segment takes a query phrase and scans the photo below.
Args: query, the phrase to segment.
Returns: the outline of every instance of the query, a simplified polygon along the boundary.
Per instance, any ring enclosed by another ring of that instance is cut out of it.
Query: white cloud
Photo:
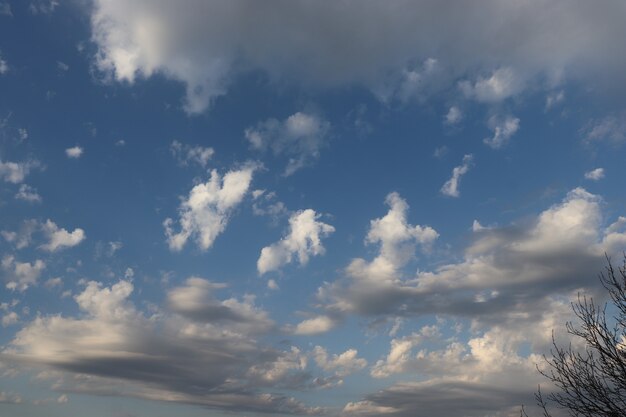
[[[601,198],[578,188],[568,193],[564,200],[543,211],[534,219],[527,219],[524,223],[483,229],[475,233],[475,241],[466,248],[463,260],[438,267],[433,271],[419,271],[415,277],[403,278],[398,268],[377,268],[378,275],[371,274],[372,265],[381,264],[376,259],[369,264],[362,260],[353,260],[347,270],[347,277],[318,288],[318,298],[325,311],[341,316],[349,313],[398,316],[429,314],[450,314],[470,317],[484,322],[501,323],[511,317],[534,317],[545,312],[551,296],[586,288],[595,289],[599,283],[593,279],[602,267],[605,253],[617,254],[626,249],[626,218],[621,217],[607,227],[602,227],[605,221],[601,209]]]
[[[297,325],[293,331],[294,334],[303,335],[312,335],[317,334],[324,333],[332,329],[337,324],[335,320],[328,316],[319,316],[313,318],[304,320]]]
[[[495,70],[489,78],[485,78],[479,77],[473,85],[468,81],[464,81],[459,84],[462,91],[466,97],[475,99],[480,102],[493,103],[501,101],[517,94],[523,90],[523,82],[513,69],[508,67]]]
[[[37,260],[32,263],[17,261],[13,255],[7,255],[2,258],[1,266],[5,272],[6,288],[23,292],[31,286],[36,285],[38,278],[47,265],[41,260]]]
[[[460,193],[459,188],[461,179],[469,170],[472,165],[473,161],[473,155],[469,154],[463,157],[462,165],[456,167],[453,169],[451,178],[443,185],[440,191],[443,194],[450,197],[459,197]]]
[[[40,167],[39,161],[13,162],[4,162],[0,160],[0,178],[7,182],[17,184],[23,182],[25,178],[30,172],[34,168]]]
[[[26,184],[21,184],[18,192],[15,196],[16,199],[24,201],[31,203],[41,203],[42,199],[35,188],[30,186]]]
[[[369,230],[365,242],[369,244],[379,244],[379,250],[377,255],[371,262],[361,258],[353,259],[345,270],[346,275],[357,282],[359,288],[351,294],[355,297],[366,304],[375,311],[379,304],[387,301],[384,291],[379,294],[379,290],[398,282],[398,275],[401,269],[415,256],[416,246],[420,245],[423,252],[428,252],[439,235],[431,226],[410,225],[407,220],[408,204],[396,193],[390,193],[385,200],[390,209],[385,216],[371,221]],[[334,298],[334,290],[331,285],[330,289],[325,286],[318,289],[318,297],[323,300],[329,297]],[[347,309],[351,309],[350,302],[338,301],[337,306],[331,307],[330,311],[341,311]]]
[[[191,163],[195,163],[206,169],[208,162],[214,155],[214,149],[210,147],[193,146],[174,140],[170,146],[170,150],[172,154],[178,161],[182,165],[187,165]]]
[[[272,13],[266,13],[267,4],[235,0],[206,3],[202,0],[185,0],[182,6],[165,0],[113,1],[97,0],[94,5],[91,17],[92,37],[98,49],[96,65],[116,80],[129,82],[158,73],[184,84],[186,91],[185,108],[192,113],[202,112],[217,97],[226,93],[233,78],[246,71],[262,71],[272,78],[294,81],[306,86],[364,85],[373,89],[387,77],[397,78],[399,84],[417,78],[406,68],[432,55],[445,78],[442,88],[447,88],[460,78],[468,79],[474,74],[490,74],[468,83],[468,94],[477,100],[492,102],[516,95],[532,78],[540,83],[555,73],[563,72],[562,80],[572,79],[607,80],[623,85],[622,76],[626,63],[623,54],[616,54],[626,33],[622,20],[623,4],[619,1],[610,1],[599,10],[591,4],[575,5],[566,0],[547,3],[541,0],[513,4],[492,0],[479,4],[469,2],[451,9],[437,0],[402,1],[394,8],[383,2],[316,2],[312,4],[297,2],[271,2]],[[537,18],[536,10],[542,10],[542,18]],[[607,31],[598,31],[597,27],[607,27]]]
[[[253,149],[264,151],[269,149],[276,155],[285,155],[289,157],[289,161],[285,171],[286,176],[291,175],[299,169],[311,163],[311,161],[319,157],[320,149],[324,146],[330,127],[330,123],[312,114],[297,112],[282,122],[275,119],[269,119],[245,130],[245,136]]]
[[[596,169],[589,171],[584,174],[585,179],[588,179],[593,181],[597,181],[604,178],[605,176],[605,172],[603,168],[596,168]]]
[[[310,256],[316,256],[324,254],[325,249],[320,240],[329,235],[335,231],[334,227],[317,220],[322,216],[311,209],[306,209],[292,214],[289,220],[289,233],[279,241],[269,246],[263,248],[257,262],[257,270],[261,275],[271,271],[278,270],[283,266],[292,262],[295,254],[300,265],[306,265]]]
[[[67,248],[73,247],[79,244],[86,238],[84,230],[79,228],[74,229],[74,231],[69,232],[65,229],[58,227],[55,223],[48,219],[45,224],[42,224],[42,230],[46,237],[48,242],[40,246],[40,248],[46,251],[53,252]]]
[[[334,372],[339,377],[344,377],[360,370],[367,366],[367,361],[362,358],[358,358],[358,351],[355,349],[349,349],[339,355],[335,354],[329,357],[327,350],[321,346],[317,345],[312,352],[313,358],[318,366],[328,372]]]
[[[371,370],[371,376],[375,378],[385,378],[393,374],[399,373],[403,373],[409,370],[408,364],[413,360],[412,350],[429,339],[440,337],[439,329],[435,326],[424,326],[417,332],[412,333],[411,335],[400,338],[395,338],[391,340],[389,353],[384,359],[378,360]]]
[[[488,122],[489,129],[493,131],[493,137],[484,139],[483,142],[494,149],[498,149],[505,145],[509,140],[520,128],[520,119],[512,116],[507,116],[503,118],[496,116],[492,116]]]
[[[454,125],[459,123],[463,118],[463,114],[461,110],[456,106],[450,106],[449,110],[444,119],[446,125]]]
[[[83,154],[84,153],[84,149],[82,147],[78,146],[73,146],[75,147],[67,148],[65,151],[67,157],[69,158],[76,159],[80,158]]]
[[[194,237],[198,246],[202,250],[208,250],[213,244],[215,240],[225,229],[234,210],[241,202],[248,191],[256,165],[248,164],[240,169],[227,172],[222,179],[216,170],[211,171],[211,176],[208,182],[195,185],[190,192],[188,198],[182,201],[179,210],[181,231],[177,233],[172,228],[174,221],[168,217],[164,222],[165,232],[170,250],[179,251],[184,247],[189,238]]]

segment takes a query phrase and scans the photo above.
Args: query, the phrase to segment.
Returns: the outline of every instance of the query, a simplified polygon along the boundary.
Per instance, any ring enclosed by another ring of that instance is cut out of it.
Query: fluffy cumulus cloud
[[[396,193],[390,193],[385,200],[390,209],[385,216],[371,221],[370,228],[366,237],[366,243],[379,245],[378,255],[370,261],[360,258],[353,259],[345,270],[346,278],[319,288],[318,296],[331,314],[343,314],[349,312],[360,312],[383,313],[388,310],[389,304],[395,304],[402,295],[403,284],[400,275],[402,269],[415,255],[417,244],[425,252],[429,251],[433,243],[440,235],[430,226],[410,225],[407,220],[408,204]],[[343,286],[344,281],[348,281],[348,287]]]
[[[519,403],[533,403],[532,393],[538,383],[546,382],[537,374],[535,366],[542,363],[542,354],[548,353],[552,343],[553,329],[560,329],[571,317],[570,299],[580,291],[597,296],[598,282],[593,278],[602,265],[604,254],[620,253],[626,246],[626,219],[622,216],[612,223],[603,217],[601,199],[577,187],[560,202],[545,210],[534,219],[500,228],[475,228],[476,240],[465,250],[465,260],[439,267],[434,272],[420,272],[413,278],[390,281],[374,289],[354,277],[345,292],[336,285],[321,289],[321,295],[330,296],[334,291],[332,310],[348,309],[361,314],[372,315],[388,314],[392,316],[439,314],[437,322],[402,336],[395,336],[390,342],[389,351],[369,369],[373,377],[383,379],[395,375],[395,380],[405,380],[344,406],[344,415],[371,416],[385,414],[395,416],[464,415],[477,417],[487,415],[507,416],[519,413]],[[567,335],[558,330],[554,333],[558,343],[566,343]]]
[[[518,75],[510,68],[500,68],[495,71],[487,78],[479,77],[473,84],[468,81],[462,81],[459,85],[462,91],[466,97],[474,99],[480,102],[492,103],[501,101],[518,93],[522,90],[523,84]]]
[[[595,289],[597,282],[593,277],[601,270],[605,254],[619,254],[626,246],[626,221],[623,216],[612,222],[607,222],[603,215],[601,199],[581,188],[573,189],[561,202],[541,212],[534,220],[502,227],[476,228],[476,240],[467,247],[462,261],[443,265],[432,271],[422,271],[413,277],[404,277],[399,267],[372,270],[383,253],[370,263],[363,260],[354,260],[348,268],[348,276],[333,283],[326,284],[319,289],[318,298],[326,303],[326,310],[335,313],[355,313],[365,315],[385,314],[398,316],[428,314],[448,314],[494,322],[499,322],[522,313],[527,317],[538,317],[549,309],[549,298],[555,294],[563,294],[581,288]]]
[[[509,320],[504,324],[482,328],[474,323],[467,341],[457,336],[443,337],[436,325],[423,327],[419,332],[391,340],[388,354],[377,362],[370,370],[374,378],[386,378],[393,375],[406,379],[414,379],[415,374],[420,376],[421,382],[412,380],[396,383],[388,388],[367,396],[364,400],[347,404],[344,410],[344,415],[378,415],[377,409],[385,409],[387,414],[395,416],[461,415],[478,417],[488,415],[505,417],[518,414],[520,404],[533,404],[532,391],[542,382],[544,390],[548,388],[536,369],[537,364],[542,365],[542,353],[547,353],[551,345],[554,328],[559,326],[570,317],[569,301],[552,299],[546,305],[542,315],[528,313]],[[562,335],[557,332],[555,336],[560,343]]]
[[[451,178],[445,182],[440,191],[443,194],[450,197],[460,197],[460,190],[459,190],[461,178],[467,173],[472,165],[473,161],[473,154],[468,154],[463,157],[462,164],[458,166],[453,169]]]
[[[184,286],[171,290],[168,296],[170,307],[176,311],[164,310],[148,315],[138,310],[130,300],[134,288],[132,283],[123,280],[108,287],[92,281],[74,298],[82,314],[76,317],[65,317],[60,315],[40,316],[25,325],[1,354],[2,362],[42,369],[40,379],[49,381],[57,390],[66,393],[130,396],[139,398],[200,405],[224,411],[259,412],[274,414],[318,414],[322,410],[306,406],[293,398],[271,393],[279,386],[290,385],[287,381],[313,384],[297,348],[282,351],[259,345],[247,331],[253,327],[231,326],[232,322],[258,323],[259,318],[250,314],[251,302],[213,299],[211,293],[216,285],[193,277]],[[209,307],[198,305],[204,300],[213,305],[215,311],[208,312]],[[193,295],[193,288],[199,288],[201,296]]]
[[[224,231],[235,208],[241,203],[249,188],[256,166],[249,164],[240,169],[228,171],[222,178],[216,170],[211,171],[210,179],[205,183],[201,183],[193,187],[187,198],[183,200],[179,208],[179,214],[180,232],[174,232],[174,219],[168,218],[163,222],[169,248],[174,251],[181,251],[189,239],[193,237],[201,250],[208,250],[213,244],[218,235]]]
[[[326,349],[318,345],[313,350],[312,354],[315,361],[320,368],[330,372],[335,372],[338,377],[344,377],[365,368],[368,365],[366,360],[358,357],[358,351],[355,349],[349,349],[340,354],[329,355]]]
[[[282,122],[275,119],[270,119],[245,130],[245,135],[253,149],[262,150],[270,149],[275,155],[283,154],[290,157],[284,174],[288,176],[320,156],[319,155],[320,149],[324,146],[330,127],[330,123],[312,114],[297,112]]]
[[[620,42],[626,35],[626,30],[620,19],[626,6],[620,1],[609,1],[600,9],[591,4],[581,6],[564,0],[555,1],[537,0],[520,4],[492,0],[478,4],[470,2],[451,9],[437,0],[401,1],[392,7],[380,2],[289,2],[274,0],[271,7],[246,0],[206,2],[202,0],[186,0],[183,6],[164,0],[143,0],[134,2],[96,0],[91,17],[93,39],[98,49],[96,65],[116,80],[130,82],[159,73],[186,85],[185,108],[190,112],[201,112],[217,97],[226,93],[234,77],[248,69],[258,69],[274,77],[301,81],[305,84],[330,85],[359,83],[373,89],[390,76],[398,85],[415,80],[410,75],[412,63],[435,58],[448,80],[466,79],[463,89],[472,98],[485,102],[494,102],[516,94],[532,79],[586,78],[593,81],[607,79],[620,80],[626,63]],[[597,27],[609,27],[613,30],[597,31]],[[540,8],[542,17],[535,15]]]
[[[80,158],[83,154],[84,153],[84,149],[79,146],[75,146],[70,148],[65,149],[65,153],[67,157],[72,159],[76,159]]]
[[[296,325],[293,331],[294,334],[303,335],[311,335],[323,333],[328,331],[335,327],[337,323],[337,321],[331,317],[324,315],[319,316],[304,320]]]
[[[492,137],[485,138],[483,142],[494,149],[498,149],[507,144],[510,139],[520,128],[520,119],[512,116],[501,117],[493,116],[488,121],[488,126],[493,133]]]
[[[4,278],[6,282],[6,288],[22,292],[32,286],[36,285],[39,277],[46,266],[45,262],[38,259],[33,262],[20,262],[12,255],[7,255],[2,258],[1,265]]]
[[[268,272],[277,270],[283,266],[292,262],[295,255],[300,265],[307,264],[310,256],[316,256],[324,254],[325,249],[320,240],[329,235],[335,231],[334,227],[318,220],[322,216],[311,209],[306,209],[292,214],[289,220],[289,233],[279,241],[269,246],[264,247],[257,262],[257,267],[259,274],[264,274]]]
[[[604,178],[605,174],[605,172],[603,168],[597,168],[592,170],[585,173],[584,175],[585,179],[586,179],[594,181],[598,181]]]
[[[47,239],[47,242],[39,247],[42,249],[49,252],[54,252],[79,245],[86,237],[86,235],[83,229],[77,228],[70,232],[63,228],[59,228],[55,223],[48,219],[45,223],[41,225],[42,230]]]
[[[458,106],[451,106],[445,116],[444,119],[445,124],[450,125],[455,125],[459,123],[463,118],[463,113]]]

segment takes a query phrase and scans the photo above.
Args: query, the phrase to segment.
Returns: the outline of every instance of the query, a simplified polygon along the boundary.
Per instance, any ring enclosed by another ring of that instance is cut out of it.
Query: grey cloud
[[[519,407],[523,404],[535,403],[530,390],[508,390],[496,385],[457,381],[443,381],[432,383],[401,383],[367,396],[362,402],[350,403],[344,408],[344,415],[371,416],[389,415],[395,417],[428,417],[437,415],[454,416],[481,417],[486,415],[502,417],[519,414]]]
[[[264,391],[287,385],[287,381],[311,379],[302,367],[284,367],[299,357],[292,351],[284,351],[262,346],[250,335],[246,328],[231,326],[228,320],[215,320],[205,315],[202,322],[161,312],[149,317],[137,310],[129,300],[134,287],[130,282],[122,281],[107,288],[95,282],[89,282],[83,292],[74,298],[83,313],[78,317],[42,316],[25,325],[2,351],[0,358],[4,363],[47,370],[56,390],[67,392],[79,392],[100,395],[117,395],[193,404],[228,411],[298,414],[319,414],[321,409],[306,406],[293,398]],[[273,377],[260,384],[252,369],[273,370]],[[182,295],[173,303],[184,301]]]
[[[250,0],[220,1],[186,0],[183,5],[164,0],[127,2],[97,0],[91,16],[93,39],[98,48],[96,60],[98,67],[116,79],[129,81],[159,73],[185,84],[187,92],[185,106],[190,113],[201,112],[217,97],[226,93],[233,77],[248,70],[262,70],[272,77],[296,81],[302,85],[363,85],[374,90],[378,86],[391,83],[391,91],[398,90],[400,100],[415,94],[424,75],[423,63],[436,59],[439,84],[447,89],[461,79],[468,81],[466,90],[471,97],[486,102],[501,100],[523,91],[525,84],[535,81],[553,86],[564,80],[583,78],[596,84],[606,81],[621,83],[626,61],[622,39],[626,36],[622,18],[626,7],[620,0],[603,2],[601,6],[564,0],[536,0],[524,3],[489,0],[457,4],[453,7],[435,0],[383,2],[373,1],[324,2],[275,0],[261,4]]]
[[[520,312],[545,311],[545,300],[552,295],[582,288],[592,289],[598,286],[594,276],[602,269],[605,252],[612,254],[620,253],[626,246],[625,219],[621,217],[609,226],[604,226],[601,199],[579,188],[570,192],[563,201],[543,211],[534,221],[505,228],[485,228],[477,231],[475,241],[466,249],[464,258],[461,262],[444,265],[431,272],[419,272],[414,278],[404,278],[401,269],[387,271],[387,275],[373,275],[365,268],[354,268],[355,264],[367,266],[367,261],[361,259],[353,260],[348,268],[346,277],[320,287],[318,297],[327,310],[336,314],[385,315],[416,315],[437,313],[476,318],[497,323]]]

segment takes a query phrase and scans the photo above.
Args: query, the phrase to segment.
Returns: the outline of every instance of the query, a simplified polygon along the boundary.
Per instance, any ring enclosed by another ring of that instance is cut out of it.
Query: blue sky
[[[571,318],[569,302],[580,292],[602,297],[596,277],[608,255],[617,260],[626,248],[626,205],[623,155],[626,138],[624,22],[626,7],[620,0],[597,3],[535,0],[524,2],[481,1],[450,5],[432,0],[383,2],[243,1],[3,0],[0,9],[0,414],[15,416],[250,416],[254,415],[403,416],[519,416],[519,405],[533,403],[533,392],[542,380],[535,367],[550,347],[552,331],[564,342],[563,324]]]

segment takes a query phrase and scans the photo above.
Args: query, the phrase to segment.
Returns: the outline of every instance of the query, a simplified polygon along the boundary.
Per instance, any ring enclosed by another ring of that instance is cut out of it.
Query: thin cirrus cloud
[[[70,232],[63,228],[59,227],[56,223],[49,219],[44,223],[34,219],[31,219],[23,221],[20,227],[17,231],[10,231],[4,230],[0,232],[6,241],[14,244],[16,249],[22,249],[27,247],[32,243],[33,235],[38,234],[42,236],[45,242],[38,246],[39,249],[49,252],[57,252],[61,250],[73,247],[78,245],[86,239],[86,235],[83,229],[77,228]]]
[[[285,177],[291,175],[298,170],[310,164],[319,157],[320,151],[325,145],[330,128],[330,123],[317,116],[301,112],[297,112],[281,122],[276,119],[269,119],[245,130],[245,136],[253,149],[262,151],[271,150],[274,155],[285,155],[289,160],[284,172]]]
[[[22,162],[18,162],[4,161],[0,160],[0,178],[7,182],[11,183],[16,184],[22,183],[31,171],[32,169],[41,167],[41,165],[38,161],[34,160]]]

